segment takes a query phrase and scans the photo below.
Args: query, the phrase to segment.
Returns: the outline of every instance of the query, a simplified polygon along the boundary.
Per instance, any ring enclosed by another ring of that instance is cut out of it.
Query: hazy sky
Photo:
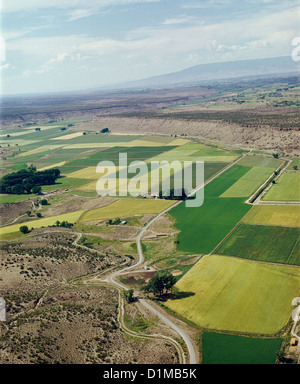
[[[0,0],[2,42],[5,41],[6,54],[0,63],[1,91],[6,94],[45,92],[60,90],[75,90],[102,86],[129,81],[181,70],[194,65],[213,62],[273,57],[291,55],[292,48],[291,41],[295,36],[299,36],[299,0],[103,0]]]

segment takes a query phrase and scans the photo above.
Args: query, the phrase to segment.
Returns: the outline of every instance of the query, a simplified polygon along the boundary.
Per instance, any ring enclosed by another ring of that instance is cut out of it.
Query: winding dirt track
[[[168,326],[176,332],[184,341],[186,345],[188,351],[189,359],[189,364],[197,364],[197,352],[195,347],[192,341],[185,331],[174,323],[166,316],[155,308],[147,301],[141,297],[137,297],[137,300],[150,311],[157,316]],[[116,286],[125,290],[128,290],[128,288],[114,279],[117,277],[117,276],[124,272],[137,267],[144,263],[145,259],[143,253],[141,243],[141,239],[149,227],[162,216],[176,206],[182,203],[184,201],[175,201],[177,202],[163,211],[156,216],[145,226],[137,237],[136,241],[137,243],[137,248],[139,255],[139,260],[136,264],[114,272],[107,278],[108,282]],[[219,176],[251,152],[250,151],[237,159],[224,168],[219,172],[204,183],[192,191],[188,196],[189,197],[193,195],[198,191],[203,188],[209,183]]]
[[[105,284],[109,284],[114,286],[118,291],[119,298],[118,313],[118,319],[119,325],[122,330],[129,335],[140,338],[145,339],[159,339],[167,341],[173,345],[177,352],[180,364],[186,364],[186,358],[185,353],[181,345],[177,341],[170,337],[156,334],[152,335],[147,335],[139,333],[129,329],[126,325],[124,321],[124,303],[123,290],[128,290],[130,289],[117,282],[112,279],[112,276],[116,276],[125,270],[133,268],[139,265],[140,261],[136,264],[113,273],[107,278],[99,281],[99,275],[106,273],[108,271],[103,271],[100,273],[94,273],[87,276],[72,279],[69,283],[74,284],[94,285]],[[174,324],[158,311],[156,310],[142,298],[138,297],[137,300],[149,310],[156,315],[177,332],[179,331],[184,332]],[[78,244],[78,242],[82,236],[82,233],[77,233],[77,237],[74,242],[75,245],[86,249],[91,250],[83,245]],[[97,284],[92,282],[93,278],[97,278]],[[196,357],[194,362],[192,363],[196,363]],[[125,264],[129,261],[127,260]]]

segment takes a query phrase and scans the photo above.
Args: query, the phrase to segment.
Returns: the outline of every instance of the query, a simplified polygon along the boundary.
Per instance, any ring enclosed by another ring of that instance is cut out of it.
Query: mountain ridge
[[[126,88],[160,86],[170,86],[187,85],[193,83],[199,85],[199,82],[230,79],[242,77],[246,77],[287,74],[289,73],[300,74],[300,62],[296,62],[292,60],[291,56],[284,56],[272,58],[256,59],[220,62],[205,64],[199,64],[182,70],[150,77],[138,80],[113,85],[105,88],[107,89],[111,89],[119,87]]]

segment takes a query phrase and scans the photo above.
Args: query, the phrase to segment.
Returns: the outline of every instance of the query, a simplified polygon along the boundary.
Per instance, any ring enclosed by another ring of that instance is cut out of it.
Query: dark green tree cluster
[[[108,225],[119,225],[121,222],[120,218],[116,218],[115,220],[110,219],[105,223]]]
[[[164,195],[162,191],[159,192],[159,197],[160,199],[175,200],[186,200],[187,196],[184,188],[182,188],[181,193],[181,194],[176,191],[177,190],[171,189],[170,190],[168,195]]]
[[[69,228],[73,226],[75,224],[71,223],[67,222],[69,221],[63,221],[61,222],[57,220],[55,224],[54,223],[53,227],[60,227]]]
[[[26,169],[23,169],[16,172],[13,172],[2,177],[0,181],[0,193],[15,194],[28,194],[32,193],[41,194],[41,186],[54,184],[56,180],[60,175],[60,169],[52,169],[41,171],[37,171],[35,167],[31,166]]]
[[[128,303],[132,303],[132,302],[136,301],[136,300],[134,296],[134,291],[133,289],[129,289],[129,290],[124,292],[125,297]]]
[[[143,287],[143,291],[147,292],[152,293],[155,295],[161,296],[166,293],[171,293],[173,285],[177,282],[175,278],[171,273],[167,272],[160,272],[156,274],[149,280],[148,284]]]

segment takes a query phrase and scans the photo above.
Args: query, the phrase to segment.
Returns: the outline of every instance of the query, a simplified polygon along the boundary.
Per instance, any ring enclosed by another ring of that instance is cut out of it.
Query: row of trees
[[[60,170],[56,168],[42,171],[37,171],[35,166],[31,166],[26,169],[23,169],[16,172],[13,172],[2,177],[0,181],[0,193],[15,194],[28,194],[32,193],[39,194],[41,193],[41,186],[54,184],[57,179],[60,175]]]
[[[57,227],[70,228],[75,224],[71,223],[67,222],[69,221],[63,221],[61,222],[57,220],[55,224],[51,226],[51,225],[48,227]],[[19,229],[21,233],[26,234],[30,232],[30,230],[27,225],[21,225]]]
[[[164,195],[162,191],[160,190],[159,194],[159,198],[161,199],[174,200],[185,200],[187,199],[187,195],[185,190],[183,187],[180,191],[172,189],[171,188],[168,195]]]

